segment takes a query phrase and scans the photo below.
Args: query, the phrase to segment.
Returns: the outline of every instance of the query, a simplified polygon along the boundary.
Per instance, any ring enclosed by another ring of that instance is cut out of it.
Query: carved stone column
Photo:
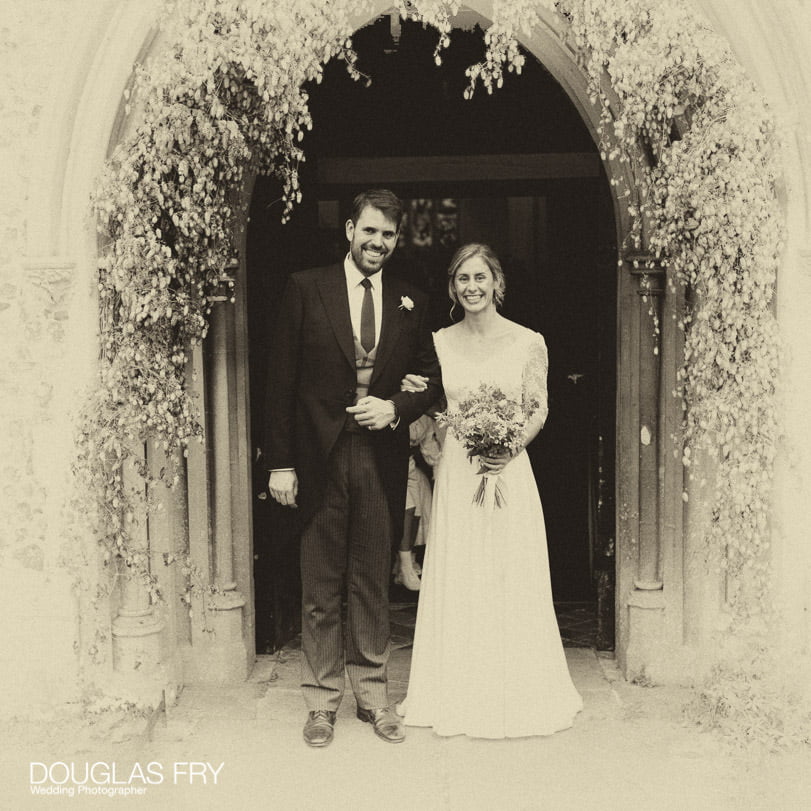
[[[113,642],[113,665],[115,673],[125,676],[137,676],[140,682],[156,673],[161,661],[161,645],[160,634],[165,624],[156,614],[144,576],[121,560],[119,564],[120,603],[111,627]],[[142,556],[145,561],[149,561],[149,541],[145,514],[127,517],[131,523],[132,551]],[[130,488],[144,487],[140,478],[130,465],[124,469],[125,485]]]
[[[627,595],[628,619],[628,642],[625,660],[627,678],[656,678],[658,655],[664,631],[665,600],[663,592],[660,527],[661,477],[660,473],[662,446],[660,434],[661,384],[661,351],[660,342],[664,292],[664,270],[651,264],[649,257],[628,257],[632,276],[636,281],[638,333],[638,509],[636,569],[631,588]]]
[[[178,452],[168,456],[159,442],[151,442],[148,447],[150,474],[157,479],[178,477],[170,489],[163,480],[153,489],[156,507],[149,515],[149,535],[151,559],[154,563],[154,574],[164,601],[163,612],[165,626],[162,636],[166,642],[161,661],[165,672],[165,696],[167,705],[173,705],[184,680],[182,657],[191,642],[190,621],[186,604],[180,600],[185,591],[184,555],[188,547],[188,494],[186,468],[182,455]]]
[[[148,591],[142,579],[125,564],[120,563],[121,603],[112,625],[114,670],[119,674],[144,676],[155,672],[161,660],[160,633],[165,625],[155,614]]]
[[[645,591],[656,591],[662,589],[659,528],[660,400],[660,329],[662,314],[662,298],[664,294],[664,271],[659,267],[648,268],[636,267],[631,271],[638,283],[637,292],[641,299],[639,310],[640,325],[639,388],[639,528],[637,574],[634,580],[634,588]]]
[[[213,459],[209,468],[212,499],[212,555],[214,592],[208,600],[208,620],[213,631],[207,675],[213,680],[240,680],[247,677],[247,657],[243,636],[243,609],[246,601],[237,588],[234,573],[234,518],[232,510],[233,470],[237,439],[233,430],[234,352],[234,314],[231,302],[231,278],[223,279],[223,288],[211,313],[209,331],[206,341],[206,392],[208,419],[209,445]]]

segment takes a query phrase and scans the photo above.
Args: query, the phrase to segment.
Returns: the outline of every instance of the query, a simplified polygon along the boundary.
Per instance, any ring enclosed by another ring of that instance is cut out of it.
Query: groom
[[[266,438],[270,494],[280,504],[301,509],[304,525],[301,542],[302,608],[302,690],[309,711],[303,734],[310,746],[327,746],[332,740],[336,713],[344,693],[344,667],[357,702],[357,717],[372,724],[377,735],[390,743],[404,740],[403,727],[387,696],[387,665],[390,648],[388,588],[394,539],[402,534],[409,451],[409,425],[437,399],[440,393],[438,364],[427,323],[427,299],[407,283],[382,271],[396,247],[403,212],[401,202],[391,191],[380,189],[358,194],[345,228],[350,250],[341,264],[291,274],[281,304],[268,383]],[[400,393],[400,379],[412,371],[429,377],[428,390],[420,393]],[[347,604],[345,627],[341,613],[344,594]]]

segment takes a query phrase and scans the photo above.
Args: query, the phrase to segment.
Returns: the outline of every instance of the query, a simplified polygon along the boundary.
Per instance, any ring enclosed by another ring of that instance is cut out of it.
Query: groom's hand
[[[396,416],[394,404],[390,401],[372,396],[368,396],[360,399],[356,405],[347,407],[346,411],[354,416],[356,421],[361,426],[373,430],[380,430],[388,426],[395,420]]]
[[[272,497],[280,504],[284,506],[297,507],[296,500],[298,489],[298,484],[296,472],[292,470],[287,470],[271,471],[269,477],[268,489]]]

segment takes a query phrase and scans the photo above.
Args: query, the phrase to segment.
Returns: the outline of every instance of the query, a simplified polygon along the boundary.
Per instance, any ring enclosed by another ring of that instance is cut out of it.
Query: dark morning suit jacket
[[[292,274],[285,290],[277,320],[270,364],[266,412],[265,441],[267,469],[295,468],[299,483],[298,504],[306,523],[320,503],[329,455],[346,423],[346,407],[354,404],[357,379],[354,342],[343,263]],[[438,364],[427,319],[427,297],[405,281],[383,270],[381,329],[369,394],[396,402],[400,419],[397,429],[370,431],[397,538],[401,535],[405,504],[409,448],[408,426],[439,398],[441,393]],[[400,381],[406,373],[426,374],[430,379],[427,391],[419,393],[400,393]],[[403,296],[414,302],[412,310],[401,308]]]

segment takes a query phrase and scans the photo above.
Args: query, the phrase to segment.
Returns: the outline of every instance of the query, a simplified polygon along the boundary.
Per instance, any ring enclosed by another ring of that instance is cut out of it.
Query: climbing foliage
[[[303,134],[312,127],[306,85],[321,80],[325,63],[341,59],[352,77],[363,80],[351,42],[352,31],[372,13],[365,0],[172,0],[165,8],[157,56],[136,69],[127,97],[128,129],[100,176],[93,200],[102,244],[98,279],[102,352],[98,389],[87,409],[79,463],[95,496],[106,558],[121,558],[152,582],[147,548],[135,543],[156,482],[176,483],[181,455],[202,435],[198,404],[191,392],[190,351],[206,337],[212,310],[238,295],[228,274],[243,213],[240,202],[244,181],[252,173],[275,175],[282,183],[285,221],[302,195],[298,174]],[[600,149],[630,213],[629,246],[665,268],[671,292],[684,291],[685,307],[679,318],[685,349],[678,390],[686,411],[679,450],[689,475],[699,450],[715,456],[713,511],[706,537],[737,582],[748,586],[731,592],[732,603],[746,614],[762,604],[768,580],[769,515],[777,428],[774,409],[779,347],[772,301],[783,223],[775,191],[779,154],[774,124],[759,93],[721,40],[683,0],[495,0],[483,61],[469,67],[466,95],[501,88],[506,73],[520,73],[526,57],[517,42],[542,24],[555,31],[578,58],[600,117]],[[437,29],[436,62],[449,44],[460,3],[437,0],[398,0],[399,14]],[[146,467],[145,444],[165,456],[166,465]]]

